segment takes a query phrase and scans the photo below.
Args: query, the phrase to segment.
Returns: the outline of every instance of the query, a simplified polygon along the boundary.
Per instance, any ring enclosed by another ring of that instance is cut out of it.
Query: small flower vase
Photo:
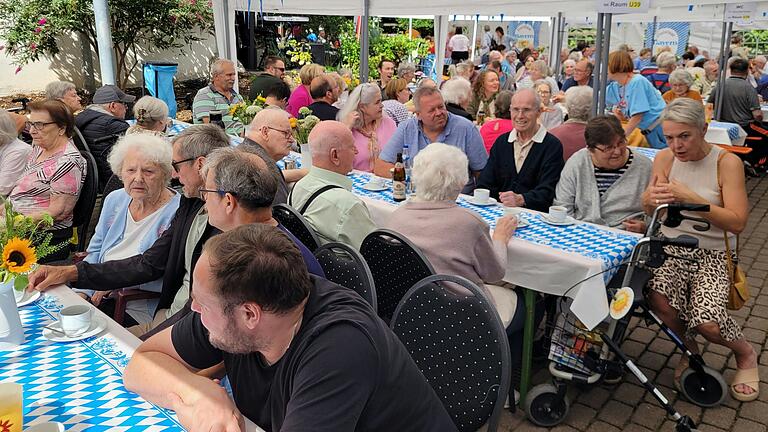
[[[12,279],[7,282],[0,282],[0,351],[10,350],[25,342],[24,331],[21,322],[15,298],[14,279]]]

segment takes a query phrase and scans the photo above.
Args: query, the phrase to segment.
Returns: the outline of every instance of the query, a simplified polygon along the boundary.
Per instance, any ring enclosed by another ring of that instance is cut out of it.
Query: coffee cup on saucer
[[[90,328],[93,314],[93,308],[87,305],[76,305],[63,308],[59,312],[59,320],[61,328],[65,335],[69,337],[74,337],[86,331]]]
[[[382,188],[384,185],[384,179],[380,177],[376,176],[371,176],[367,184],[368,188]]]
[[[566,222],[568,217],[567,210],[564,206],[550,206],[548,216],[549,220],[553,222],[558,223]]]
[[[517,220],[519,222],[525,222],[525,213],[523,208],[515,207],[505,207],[504,210],[504,215],[507,216],[514,216]]]
[[[473,200],[477,203],[480,204],[484,204],[489,202],[490,196],[490,192],[488,189],[478,188],[474,190]]]

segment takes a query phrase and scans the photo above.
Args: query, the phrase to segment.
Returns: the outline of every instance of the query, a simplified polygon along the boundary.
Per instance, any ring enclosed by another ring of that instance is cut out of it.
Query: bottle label
[[[397,201],[402,201],[406,199],[406,185],[404,181],[393,181],[393,199]]]

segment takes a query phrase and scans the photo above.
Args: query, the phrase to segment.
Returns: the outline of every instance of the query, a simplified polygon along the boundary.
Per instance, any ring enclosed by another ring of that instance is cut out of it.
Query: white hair
[[[576,61],[572,59],[568,58],[563,63],[563,70],[564,70],[566,66],[571,65],[575,67],[576,63]]]
[[[689,87],[693,84],[694,80],[691,74],[687,71],[683,69],[677,69],[673,71],[669,76],[668,80],[670,84],[676,84],[680,83],[684,84]]]
[[[381,95],[381,90],[377,85],[370,83],[364,83],[359,85],[352,91],[347,100],[337,115],[337,119],[344,119],[352,112],[358,109],[360,104],[369,104],[376,100],[376,95]]]
[[[217,58],[211,64],[210,69],[210,73],[211,77],[221,73],[223,69],[224,65],[234,65],[233,61],[227,59]]]
[[[457,76],[450,79],[443,84],[441,91],[443,98],[446,103],[451,103],[459,105],[464,102],[470,99],[472,93],[471,84],[467,79]]]
[[[62,98],[71,90],[76,90],[76,86],[72,83],[67,81],[53,81],[46,86],[45,91],[46,95],[46,99],[51,100],[57,100]]]
[[[542,76],[545,77],[549,76],[549,67],[545,61],[541,60],[537,60],[532,63],[531,68],[532,69],[539,71]]]
[[[676,63],[676,59],[675,55],[669,52],[663,52],[658,54],[656,60],[656,64],[659,69],[668,69],[674,67]]]
[[[0,147],[10,143],[18,138],[18,133],[15,121],[10,114],[5,109],[0,109]]]
[[[130,134],[123,137],[114,145],[109,155],[108,160],[112,172],[120,176],[126,154],[131,150],[136,150],[145,158],[152,163],[156,164],[161,170],[166,184],[170,181],[172,173],[172,147],[167,141],[160,137],[149,134]]]
[[[661,115],[662,121],[668,121],[690,125],[700,130],[703,129],[706,121],[704,108],[702,103],[689,98],[677,98],[667,105]]]
[[[147,95],[139,99],[133,107],[134,116],[136,117],[138,124],[144,127],[149,127],[158,121],[167,120],[169,113],[169,109],[167,105],[163,100]]]
[[[591,113],[591,108],[593,100],[593,89],[588,86],[574,86],[565,91],[565,104],[570,119],[582,121],[587,121]]]
[[[454,201],[468,181],[468,159],[464,152],[457,147],[441,143],[432,143],[419,152],[414,159],[412,171],[413,180],[416,185],[416,196],[423,201]]]

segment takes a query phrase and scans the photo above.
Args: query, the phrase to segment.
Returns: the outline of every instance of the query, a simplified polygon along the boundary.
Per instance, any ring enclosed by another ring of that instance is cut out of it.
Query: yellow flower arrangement
[[[293,130],[294,127],[295,129],[297,125],[297,119],[295,117],[291,117],[289,120],[290,126]]]

